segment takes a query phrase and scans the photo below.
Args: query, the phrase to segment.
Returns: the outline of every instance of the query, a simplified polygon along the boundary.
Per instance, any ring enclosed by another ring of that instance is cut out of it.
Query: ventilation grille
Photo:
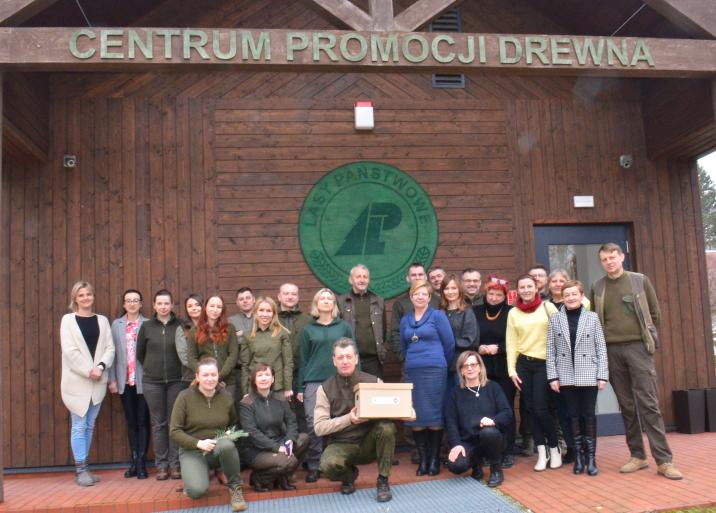
[[[432,86],[435,88],[465,88],[465,78],[463,74],[432,74]]]
[[[429,26],[429,32],[461,32],[462,30],[461,15],[459,9],[452,9],[447,11],[439,18],[433,21]]]
[[[439,18],[433,21],[429,26],[429,32],[462,32],[462,23],[461,14],[459,9],[452,9],[447,11]],[[463,74],[432,74],[432,86],[435,88],[465,88],[465,78]]]

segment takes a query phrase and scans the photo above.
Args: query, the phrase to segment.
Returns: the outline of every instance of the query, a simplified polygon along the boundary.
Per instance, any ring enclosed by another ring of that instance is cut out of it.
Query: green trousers
[[[200,498],[207,493],[209,486],[209,469],[221,467],[228,480],[229,486],[241,485],[240,466],[239,454],[235,444],[230,439],[219,439],[212,453],[205,453],[199,449],[192,450],[180,449],[179,456],[185,494],[194,499]]]
[[[392,421],[376,421],[373,427],[359,443],[330,442],[324,450],[320,460],[320,470],[325,476],[334,481],[348,482],[352,480],[354,466],[377,461],[379,474],[385,477],[389,477],[395,451],[396,437],[396,428]]]

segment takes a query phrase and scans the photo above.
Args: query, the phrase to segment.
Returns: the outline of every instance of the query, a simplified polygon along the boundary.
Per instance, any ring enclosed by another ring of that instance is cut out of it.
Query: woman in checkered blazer
[[[573,470],[575,474],[583,473],[586,464],[587,473],[592,476],[598,473],[595,460],[596,438],[596,425],[595,408],[598,390],[604,389],[608,380],[608,365],[605,339],[598,315],[584,308],[582,304],[584,289],[582,283],[576,280],[566,281],[562,289],[563,307],[550,318],[548,325],[547,356],[547,377],[552,390],[561,394],[566,401],[575,441],[575,460]]]

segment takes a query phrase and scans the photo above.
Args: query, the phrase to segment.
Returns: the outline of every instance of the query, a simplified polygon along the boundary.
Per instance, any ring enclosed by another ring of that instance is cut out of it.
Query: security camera
[[[75,168],[78,164],[78,160],[76,155],[65,154],[63,158],[63,167],[66,168]]]
[[[620,167],[624,169],[628,169],[632,167],[633,163],[633,156],[628,154],[623,154],[625,155],[620,155],[619,159],[619,163]]]

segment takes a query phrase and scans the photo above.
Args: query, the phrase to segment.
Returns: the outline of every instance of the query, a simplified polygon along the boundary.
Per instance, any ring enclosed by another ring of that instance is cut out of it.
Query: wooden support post
[[[3,73],[0,71],[0,203],[2,198],[2,191],[3,143],[3,132],[2,128],[3,122]],[[4,483],[3,476],[4,470],[3,442],[4,438],[2,421],[0,424],[0,503],[4,502]],[[5,414],[3,398],[4,394],[0,394],[0,419],[5,418]],[[2,383],[2,365],[0,365],[0,383]],[[0,213],[2,212],[1,203],[0,205]],[[0,254],[2,254],[2,248],[0,248]]]

